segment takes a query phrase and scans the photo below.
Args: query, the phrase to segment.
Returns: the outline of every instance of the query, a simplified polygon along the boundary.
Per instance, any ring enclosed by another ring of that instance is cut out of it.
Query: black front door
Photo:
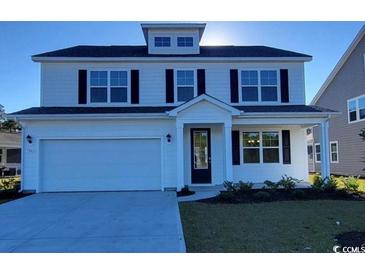
[[[210,146],[211,148],[210,139],[210,128],[204,128],[202,129],[191,129],[191,151],[192,159],[191,157],[192,183],[195,184],[204,184],[211,183],[211,157]]]

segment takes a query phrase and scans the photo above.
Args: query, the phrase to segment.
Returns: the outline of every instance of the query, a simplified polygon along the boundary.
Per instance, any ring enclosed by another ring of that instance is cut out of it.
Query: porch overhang
[[[228,112],[233,116],[237,116],[241,114],[242,112],[236,108],[229,105],[211,96],[206,94],[202,94],[202,95],[196,97],[188,101],[174,109],[168,112],[168,115],[172,117],[176,117],[181,112],[201,102],[205,101],[210,103]]]

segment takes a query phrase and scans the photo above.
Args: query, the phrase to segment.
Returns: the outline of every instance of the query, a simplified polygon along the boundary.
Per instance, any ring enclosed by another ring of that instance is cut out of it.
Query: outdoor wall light
[[[167,140],[168,143],[172,142],[171,141],[172,136],[168,133],[166,136]]]
[[[30,145],[32,142],[32,138],[29,134],[28,136],[27,134],[26,139]]]

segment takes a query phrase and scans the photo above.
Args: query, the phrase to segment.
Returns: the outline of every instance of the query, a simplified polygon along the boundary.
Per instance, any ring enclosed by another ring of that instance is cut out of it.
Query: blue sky
[[[122,45],[145,44],[139,22],[0,22],[0,58],[1,62],[0,71],[0,104],[4,105],[7,113],[25,108],[39,105],[40,75],[40,65],[31,61],[31,55],[43,52],[81,44],[88,45]],[[208,22],[201,44],[264,45],[302,52],[313,56],[313,61],[306,63],[306,88],[307,104],[311,100],[364,23],[365,22]]]

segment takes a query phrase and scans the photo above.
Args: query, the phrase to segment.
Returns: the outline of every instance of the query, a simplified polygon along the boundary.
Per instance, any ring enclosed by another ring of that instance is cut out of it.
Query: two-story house
[[[329,154],[332,173],[340,175],[349,175],[365,177],[365,143],[359,136],[360,131],[365,128],[365,26],[363,26],[334,68],[310,104],[320,107],[328,107],[332,109],[338,110],[341,114],[330,120],[329,134],[330,138],[329,142],[330,148]],[[322,147],[320,143],[319,129],[315,126],[313,130],[313,135],[308,145],[308,149],[311,160],[309,163],[311,171],[319,171],[322,160],[321,155],[321,151]]]
[[[261,182],[265,180],[279,180],[283,174],[306,180],[308,173],[306,146],[306,128],[317,125],[322,129],[322,143],[328,144],[328,119],[333,112],[327,109],[305,105],[304,63],[311,60],[311,56],[290,51],[263,46],[201,46],[200,41],[206,24],[185,23],[175,24],[141,24],[147,45],[137,46],[78,46],[35,55],[31,59],[41,64],[41,106],[23,110],[12,114],[23,124],[23,171],[22,186],[24,190],[40,192],[55,191],[153,190],[180,189],[185,185],[209,186],[222,184],[225,180]],[[327,153],[323,148],[323,175],[329,174],[329,161],[325,162]]]

